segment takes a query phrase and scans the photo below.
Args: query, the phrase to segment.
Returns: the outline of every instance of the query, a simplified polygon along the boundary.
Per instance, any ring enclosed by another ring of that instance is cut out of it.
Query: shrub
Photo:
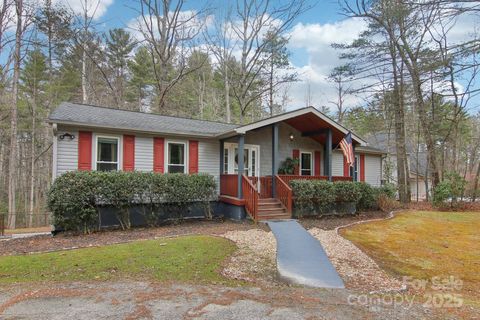
[[[82,172],[69,172],[62,175],[55,180],[48,193],[48,206],[53,214],[53,224],[63,229],[68,230],[80,231],[85,233],[98,229],[99,216],[96,207],[96,196],[98,188],[97,179],[98,175],[88,172]]]
[[[360,193],[360,195],[357,201],[357,209],[362,210],[375,209],[377,206],[378,188],[373,187],[370,185],[364,182],[355,182],[357,189]]]
[[[355,183],[344,181],[340,181],[338,182],[334,182],[333,184],[334,188],[335,200],[338,202],[353,202],[357,203],[360,200],[361,194],[360,190],[357,183]]]
[[[328,210],[335,201],[335,197],[333,184],[331,182],[320,180],[293,180],[290,182],[295,200],[295,205],[299,207],[303,211],[314,212],[318,210],[322,212]]]
[[[136,205],[141,205],[148,224],[154,224],[158,219],[158,213],[160,208],[167,205],[175,219],[182,219],[187,203],[192,202],[199,202],[203,203],[207,217],[211,217],[210,202],[215,194],[216,186],[213,176],[208,175],[162,174],[139,172],[85,172],[77,171],[64,174],[56,179],[49,192],[48,199],[48,205],[53,214],[55,225],[65,230],[71,230],[89,232],[99,227],[99,206],[106,206],[114,207],[116,216],[122,228],[126,229],[130,228],[130,209]]]
[[[385,195],[387,198],[394,199],[396,198],[397,190],[397,188],[392,184],[388,183],[376,188],[377,196],[377,197],[380,195]]]
[[[393,197],[393,198],[388,196],[384,193],[380,193],[377,198],[377,204],[379,209],[385,212],[389,212],[393,210],[399,209],[401,206],[399,202]]]
[[[445,206],[450,199],[450,204],[451,208],[455,207],[458,203],[458,198],[462,196],[465,190],[466,184],[466,180],[457,173],[453,172],[445,173],[444,180],[437,185],[434,190],[433,197],[433,202],[434,206],[439,207]]]

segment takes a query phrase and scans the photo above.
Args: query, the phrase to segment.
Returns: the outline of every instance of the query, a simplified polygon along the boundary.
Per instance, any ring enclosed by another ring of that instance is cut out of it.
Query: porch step
[[[281,202],[277,199],[273,198],[260,198],[259,201],[259,205],[266,204],[276,204]]]
[[[268,198],[266,199],[259,199],[258,208],[258,216],[259,220],[283,219],[290,219],[291,215],[287,211],[279,200],[274,198]]]

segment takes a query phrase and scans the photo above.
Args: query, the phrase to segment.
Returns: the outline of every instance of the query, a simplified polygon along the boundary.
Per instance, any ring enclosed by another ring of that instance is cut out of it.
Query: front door
[[[259,177],[259,145],[252,145],[244,144],[244,174],[251,177]],[[224,161],[225,163],[224,172],[230,174],[238,174],[238,145],[235,143],[225,143],[224,150]]]

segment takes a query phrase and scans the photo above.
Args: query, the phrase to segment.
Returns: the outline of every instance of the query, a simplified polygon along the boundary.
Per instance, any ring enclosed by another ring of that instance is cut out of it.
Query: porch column
[[[276,198],[276,181],[275,176],[278,172],[278,162],[279,158],[278,153],[278,144],[279,140],[278,135],[279,129],[279,125],[280,124],[276,123],[272,125],[272,198]]]
[[[324,160],[324,174],[328,177],[329,181],[332,181],[332,133],[331,128],[328,128],[326,132],[326,137],[325,150],[324,155],[325,153]]]
[[[220,161],[220,169],[219,173],[221,176],[224,172],[224,139],[220,140],[220,147],[219,151]]]
[[[242,176],[244,172],[244,135],[239,135],[238,138],[238,180],[237,185],[238,189],[238,193],[237,197],[240,199],[243,199],[242,180]]]

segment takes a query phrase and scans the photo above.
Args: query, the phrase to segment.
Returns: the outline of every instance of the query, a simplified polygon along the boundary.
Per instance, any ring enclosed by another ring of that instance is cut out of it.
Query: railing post
[[[242,181],[242,177],[244,172],[244,135],[239,135],[238,138],[238,193],[237,197],[240,199],[243,199]]]
[[[272,125],[272,198],[276,198],[276,181],[275,176],[277,175],[278,171],[278,144],[279,138],[278,140],[279,125],[280,124],[276,123]]]

